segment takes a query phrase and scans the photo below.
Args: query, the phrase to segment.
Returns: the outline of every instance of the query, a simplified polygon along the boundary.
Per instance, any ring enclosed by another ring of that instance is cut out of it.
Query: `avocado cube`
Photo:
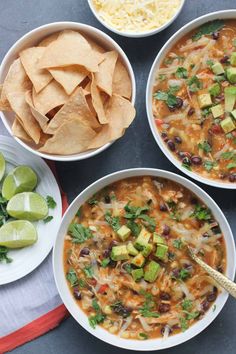
[[[146,265],[144,273],[144,279],[149,282],[154,282],[156,280],[159,273],[161,269],[160,265],[156,262],[155,261],[151,261]]]
[[[131,231],[126,225],[122,225],[118,230],[117,233],[121,240],[124,241],[128,238],[131,233]]]
[[[135,265],[135,266],[140,268],[144,265],[145,261],[145,259],[143,255],[141,254],[143,253],[140,253],[132,259],[131,264]]]
[[[154,231],[153,238],[153,243],[160,244],[166,244],[166,243],[165,239],[155,232]]]
[[[131,271],[131,274],[134,280],[137,281],[139,280],[143,277],[144,273],[142,268],[138,269],[135,269]]]
[[[222,128],[226,134],[234,130],[236,127],[231,117],[228,117],[224,119],[220,124]]]
[[[236,67],[230,67],[232,68],[228,68],[227,71],[227,78],[230,83],[235,84],[236,82]]]
[[[148,243],[151,236],[151,232],[150,234],[145,228],[143,228],[137,238],[134,245],[137,249],[142,250]]]
[[[142,253],[144,257],[148,257],[152,251],[153,249],[153,245],[151,244],[147,244],[143,249],[141,252]]]
[[[231,113],[235,120],[236,118],[236,109],[231,112]]]
[[[211,95],[207,93],[203,94],[200,94],[198,97],[198,103],[199,101],[200,108],[205,108],[211,105],[212,105]]]
[[[224,114],[224,112],[223,108],[221,104],[219,104],[215,106],[210,109],[212,113],[214,118],[217,118]]]
[[[232,66],[236,66],[236,52],[233,52],[230,57],[230,63]]]
[[[133,245],[130,241],[127,246],[128,253],[133,256],[134,256],[138,255],[138,251]]]
[[[221,90],[219,83],[216,83],[210,87],[209,90],[208,90],[211,95],[214,96],[214,97],[219,95]]]
[[[212,70],[215,75],[220,75],[224,73],[224,69],[221,63],[219,62],[215,62],[217,63],[213,64],[211,68]]]
[[[111,259],[115,261],[124,260],[125,260],[129,259],[128,251],[126,245],[119,245],[121,246],[116,246],[112,247],[111,255]]]
[[[224,89],[225,101],[225,111],[227,112],[231,112],[233,109],[235,104],[236,98],[236,94],[234,92],[235,87],[233,86],[229,86],[231,87],[227,87]]]
[[[159,244],[161,245],[157,245],[157,247],[156,251],[155,256],[162,260],[165,260],[167,255],[168,250],[168,246],[167,245]]]

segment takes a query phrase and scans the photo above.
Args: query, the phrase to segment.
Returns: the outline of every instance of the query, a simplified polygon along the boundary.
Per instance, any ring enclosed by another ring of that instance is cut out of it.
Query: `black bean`
[[[169,293],[165,292],[161,292],[160,295],[160,299],[163,300],[167,300],[167,301],[171,299],[171,297]]]
[[[204,300],[201,304],[201,306],[202,310],[206,312],[209,308],[210,306],[209,302],[206,300]]]
[[[103,253],[103,256],[106,258],[110,256],[111,250],[110,249],[106,249]]]
[[[174,278],[178,278],[180,273],[180,270],[178,268],[174,268],[172,271],[172,275]]]
[[[215,285],[213,288],[213,292],[218,293],[218,289]]]
[[[165,212],[168,210],[168,209],[165,203],[161,202],[160,203],[159,207],[160,211]]]
[[[176,101],[177,101],[175,105],[176,108],[180,109],[183,105],[183,101],[180,97],[176,97]]]
[[[109,265],[109,267],[114,268],[116,267],[117,263],[116,261],[112,260],[110,260]]]
[[[228,62],[229,60],[229,56],[226,55],[220,59],[220,62],[223,64]]]
[[[214,302],[216,300],[217,294],[214,292],[212,292],[208,294],[207,297],[207,301],[210,302]]]
[[[223,173],[223,172],[219,174],[219,178],[221,179],[225,179],[229,176],[228,175],[227,173]]]
[[[173,141],[172,140],[168,140],[167,143],[168,146],[171,151],[175,151],[175,145]]]
[[[177,136],[174,137],[175,143],[180,144],[182,143],[182,141],[181,137]]]
[[[74,298],[77,300],[81,300],[82,298],[81,292],[80,292],[78,288],[74,288],[73,293]]]
[[[170,112],[174,112],[176,108],[177,107],[168,106],[168,108]]]
[[[192,197],[190,201],[191,203],[191,204],[195,205],[198,204],[198,199],[196,197]]]
[[[168,137],[167,133],[163,132],[162,131],[161,136],[165,143],[166,142],[168,141]]]
[[[170,227],[169,226],[165,224],[163,227],[163,229],[162,234],[165,235],[169,235],[170,233]]]
[[[220,35],[220,33],[218,32],[214,32],[212,33],[212,37],[214,40],[218,40]]]
[[[192,271],[193,267],[191,264],[184,263],[186,264],[183,265],[183,269],[184,268],[189,271]]]
[[[161,303],[158,307],[158,311],[161,313],[165,313],[169,311],[170,311],[170,305],[165,303]]]
[[[108,205],[111,201],[110,197],[111,196],[107,195],[104,197],[105,203],[108,203]]]
[[[193,107],[189,107],[191,108],[189,109],[187,114],[189,115],[187,116],[192,116],[194,114],[195,110]]]
[[[85,247],[80,251],[80,256],[83,257],[90,254],[90,252],[89,248]]]
[[[230,174],[228,179],[229,179],[230,182],[236,182],[236,174]]]
[[[191,157],[191,162],[195,165],[201,165],[202,163],[202,158],[198,156],[195,155]]]

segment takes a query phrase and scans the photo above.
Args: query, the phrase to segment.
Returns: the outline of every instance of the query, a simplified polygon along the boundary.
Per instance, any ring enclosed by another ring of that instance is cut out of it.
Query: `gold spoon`
[[[203,261],[197,256],[194,253],[192,248],[188,246],[187,246],[189,253],[192,259],[202,267],[215,281],[231,295],[235,298],[236,298],[236,284],[227,277],[221,273],[217,271]]]

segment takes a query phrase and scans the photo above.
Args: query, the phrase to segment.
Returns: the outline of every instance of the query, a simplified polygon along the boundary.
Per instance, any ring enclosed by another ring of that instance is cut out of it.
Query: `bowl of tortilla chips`
[[[136,90],[134,73],[127,57],[118,44],[105,33],[89,25],[71,22],[56,22],[39,27],[28,33],[16,42],[7,53],[1,64],[0,71],[1,94],[0,99],[0,114],[6,128],[23,147],[39,156],[52,160],[61,161],[70,161],[79,160],[94,156],[109,147],[112,143],[123,135],[135,117],[135,111],[134,106]]]

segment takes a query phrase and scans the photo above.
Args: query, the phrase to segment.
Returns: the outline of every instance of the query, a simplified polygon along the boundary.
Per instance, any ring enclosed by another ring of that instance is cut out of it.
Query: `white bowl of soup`
[[[150,36],[158,33],[162,31],[172,24],[174,20],[178,17],[184,5],[185,0],[168,0],[164,2],[162,1],[152,1],[139,0],[138,2],[122,1],[116,1],[110,0],[106,2],[98,0],[88,0],[88,4],[93,14],[101,24],[114,33],[127,37],[138,38]]]
[[[29,151],[44,158],[59,161],[72,161],[85,159],[94,156],[108,148],[113,142],[124,134],[125,130],[131,123],[135,115],[134,107],[136,92],[135,77],[130,63],[126,55],[119,45],[109,36],[96,28],[85,24],[73,22],[56,22],[41,26],[29,32],[19,39],[9,50],[2,61],[0,69],[0,83],[3,84],[0,103],[0,116],[6,128],[16,141]]]
[[[81,326],[94,336],[108,343],[121,348],[144,351],[157,350],[171,347],[187,341],[205,329],[221,311],[228,297],[227,293],[218,287],[204,271],[191,260],[186,249],[186,243],[194,247],[198,255],[211,266],[226,274],[230,279],[234,279],[235,267],[235,244],[230,227],[222,212],[213,200],[200,188],[185,178],[167,171],[145,168],[137,168],[113,173],[100,179],[85,189],[72,203],[64,215],[53,251],[53,265],[56,284],[62,300],[70,313]]]
[[[146,93],[146,106],[150,127],[157,143],[169,160],[184,173],[200,182],[216,187],[232,189],[236,189],[236,91],[235,87],[236,79],[233,74],[236,70],[236,29],[235,22],[236,10],[226,10],[205,15],[194,20],[183,27],[170,38],[158,54],[152,66],[149,76]]]

